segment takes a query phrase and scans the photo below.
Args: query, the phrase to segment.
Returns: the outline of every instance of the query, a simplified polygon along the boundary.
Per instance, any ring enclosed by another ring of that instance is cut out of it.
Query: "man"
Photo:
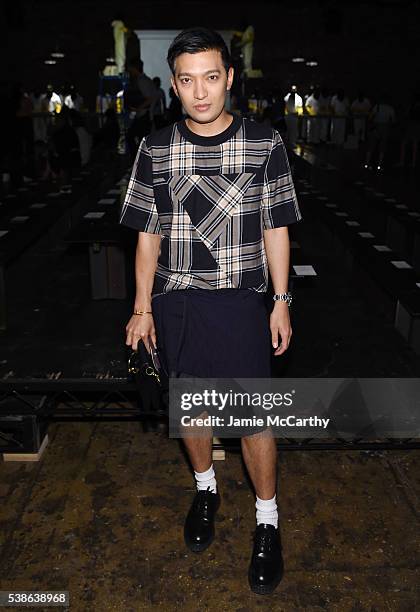
[[[396,122],[396,117],[395,110],[390,103],[390,97],[385,91],[373,107],[369,115],[371,123],[371,127],[367,141],[366,152],[365,169],[371,169],[371,160],[376,148],[378,155],[376,169],[382,172],[384,158],[386,153],[392,124]]]
[[[338,145],[343,145],[346,138],[346,124],[349,106],[349,102],[344,93],[344,89],[339,89],[336,94],[331,97],[331,111],[332,115],[331,124],[331,143]]]
[[[83,98],[77,91],[76,87],[72,84],[64,97],[63,104],[70,109],[80,112],[83,110],[84,102]]]
[[[57,114],[61,112],[63,104],[63,99],[61,95],[55,92],[53,87],[50,83],[47,86],[47,92],[44,96],[49,113],[55,113]]]
[[[330,113],[331,99],[327,88],[324,85],[321,89],[319,99],[318,97],[319,109],[319,138],[321,143],[325,143],[328,141],[330,122]]]
[[[364,96],[363,92],[359,92],[358,96],[352,103],[350,109],[353,116],[353,128],[355,136],[356,136],[358,145],[360,145],[360,143],[365,141],[366,133],[366,122],[369,115],[371,108],[371,104],[369,99]]]
[[[127,132],[127,143],[130,155],[134,159],[139,143],[143,137],[147,135],[151,132],[152,122],[152,108],[154,104],[158,93],[156,87],[151,78],[146,75],[143,71],[143,64],[142,60],[133,60],[128,63],[128,70],[130,78],[128,87],[125,92],[125,99],[128,109],[134,116],[131,124]]]
[[[284,97],[285,107],[284,111],[285,113],[285,121],[287,128],[287,139],[290,147],[295,147],[298,137],[298,117],[303,114],[303,101],[301,96],[297,93],[297,89],[295,85],[293,85],[290,92]]]
[[[166,95],[164,91],[161,86],[161,79],[158,77],[154,77],[153,80],[157,93],[154,102],[153,101],[151,112],[155,129],[159,129],[164,127],[165,123],[166,109]]]
[[[276,357],[287,350],[292,334],[288,309],[291,296],[288,292],[289,254],[288,225],[301,219],[285,149],[279,134],[271,128],[226,112],[225,101],[234,76],[227,47],[219,34],[203,27],[182,31],[171,44],[168,54],[172,85],[187,114],[186,118],[143,139],[135,161],[120,219],[122,223],[139,231],[136,259],[136,295],[133,315],[127,325],[127,344],[136,349],[139,339],[146,343],[149,336],[158,347],[172,376],[194,376],[206,378],[270,378],[270,341]],[[283,566],[276,499],[276,445],[273,437],[259,433],[241,438],[243,456],[256,493],[256,530],[248,576],[251,590],[263,594],[272,592],[282,579]],[[187,437],[183,439],[194,470],[197,490],[184,525],[184,540],[191,550],[200,552],[208,547],[214,536],[214,520],[220,501],[212,458],[212,433],[207,437]],[[264,304],[269,269],[277,299],[269,318]]]
[[[307,114],[307,142],[311,144],[319,144],[319,100],[320,92],[319,88],[314,88],[314,89],[305,102],[305,107]]]

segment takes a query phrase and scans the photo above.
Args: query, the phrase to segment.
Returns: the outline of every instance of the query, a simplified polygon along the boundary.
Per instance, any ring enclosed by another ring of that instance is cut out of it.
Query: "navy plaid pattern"
[[[179,289],[209,289],[240,288],[263,292],[267,291],[268,279],[268,267],[263,238],[263,230],[289,225],[302,219],[295,192],[285,147],[278,131],[244,118],[235,117],[226,141],[214,144],[215,137],[207,137],[204,144],[189,140],[185,122],[178,122],[142,139],[137,153],[120,217],[120,223],[142,232],[161,234],[162,240],[152,294],[156,295]]]

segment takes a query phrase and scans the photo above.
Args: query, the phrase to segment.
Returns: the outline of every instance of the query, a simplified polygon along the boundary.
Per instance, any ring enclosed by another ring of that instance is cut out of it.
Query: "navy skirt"
[[[190,375],[194,377],[213,378],[271,378],[271,334],[269,326],[269,315],[265,303],[265,294],[246,289],[187,289],[173,291],[153,297],[152,307],[157,339],[157,346],[164,364],[170,376]]]

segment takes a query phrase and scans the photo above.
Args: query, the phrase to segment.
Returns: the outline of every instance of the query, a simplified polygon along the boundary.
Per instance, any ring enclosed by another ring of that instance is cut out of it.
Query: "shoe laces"
[[[255,542],[255,546],[257,550],[264,550],[266,551],[271,550],[273,542],[272,538],[272,534],[271,530],[264,529],[259,530],[257,529],[256,533]]]
[[[211,491],[209,485],[206,490],[200,490],[197,495],[195,501],[194,509],[198,512],[204,511],[202,512],[206,514],[209,508],[210,496],[215,494]]]

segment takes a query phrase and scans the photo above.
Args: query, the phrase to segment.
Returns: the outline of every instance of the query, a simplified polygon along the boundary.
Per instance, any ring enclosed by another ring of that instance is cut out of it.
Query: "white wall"
[[[174,38],[182,31],[180,30],[137,30],[135,33],[139,39],[140,51],[140,56],[144,64],[144,73],[151,78],[158,76],[161,80],[162,85],[167,97],[167,103],[169,106],[169,90],[171,86],[170,80],[171,74],[166,58],[169,47]],[[218,31],[226,43],[229,50],[230,48],[230,41],[233,34],[231,31]],[[226,105],[229,109],[229,96]]]

